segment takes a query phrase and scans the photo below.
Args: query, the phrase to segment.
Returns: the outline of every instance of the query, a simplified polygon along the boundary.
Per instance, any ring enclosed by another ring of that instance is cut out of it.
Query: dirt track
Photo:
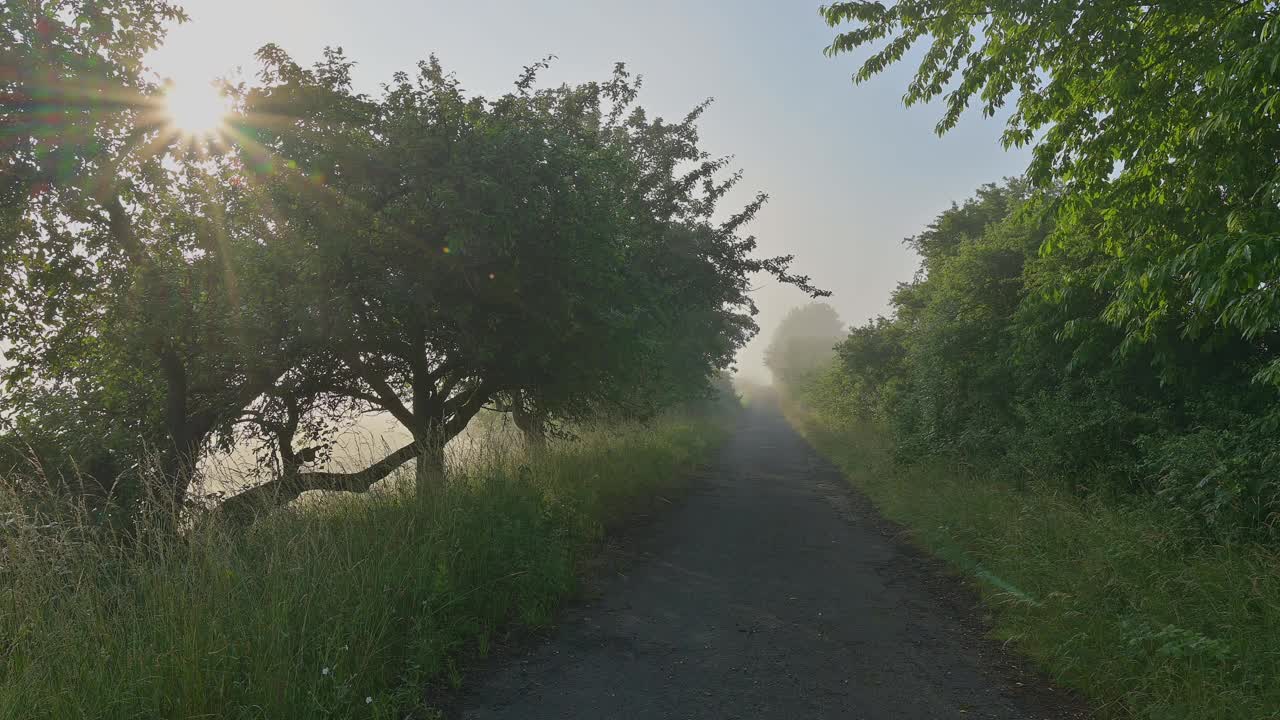
[[[817,455],[772,408],[747,411],[717,462],[671,510],[625,538],[626,558],[600,582],[598,598],[570,611],[549,637],[506,654],[472,678],[455,714],[466,719],[659,718],[995,718],[1004,719],[1080,717],[1076,702],[1006,656],[996,644],[982,638],[970,593],[907,545],[848,488],[838,471]]]

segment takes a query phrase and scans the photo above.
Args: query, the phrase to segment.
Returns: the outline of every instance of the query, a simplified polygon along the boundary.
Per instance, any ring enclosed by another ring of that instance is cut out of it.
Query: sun
[[[211,83],[187,82],[171,82],[165,91],[163,105],[167,121],[177,133],[191,139],[213,139],[220,135],[231,112],[229,100]]]

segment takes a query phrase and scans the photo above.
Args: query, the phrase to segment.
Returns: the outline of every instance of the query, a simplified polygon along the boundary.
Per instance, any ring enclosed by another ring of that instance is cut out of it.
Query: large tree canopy
[[[416,75],[400,74],[375,98],[352,90],[348,61],[336,50],[314,68],[302,68],[273,46],[261,50],[263,86],[246,95],[241,159],[255,185],[266,188],[281,241],[297,247],[294,322],[315,324],[331,372],[305,392],[342,398],[395,416],[413,435],[413,442],[390,456],[398,461],[417,456],[420,481],[441,470],[443,446],[482,408],[494,402],[523,416],[571,418],[601,410],[637,414],[701,391],[755,331],[748,280],[763,271],[815,293],[804,278],[786,273],[790,258],[753,259],[754,239],[737,234],[765,198],[723,221],[715,219],[717,202],[739,178],[717,178],[724,162],[700,151],[695,123],[705,105],[675,124],[652,118],[633,104],[639,87],[620,65],[608,82],[535,90],[537,64],[525,70],[514,91],[494,100],[468,96],[434,58],[421,64]],[[366,486],[400,464],[381,462],[348,483]],[[289,495],[331,477],[303,475],[281,480]]]
[[[0,77],[9,98],[3,121],[4,177],[0,339],[13,344],[3,378],[9,437],[44,460],[66,457],[65,473],[95,480],[101,493],[120,496],[119,476],[162,478],[163,500],[184,503],[203,453],[253,439],[262,448],[269,481],[235,503],[288,499],[309,488],[360,490],[416,457],[420,479],[438,479],[445,445],[484,406],[512,410],[533,437],[559,422],[605,413],[635,417],[708,391],[710,380],[755,332],[749,280],[760,272],[818,295],[805,278],[788,273],[790,257],[759,258],[743,229],[766,200],[761,194],[734,214],[718,206],[741,177],[701,150],[697,124],[705,103],[674,123],[652,116],[636,104],[640,84],[619,65],[605,82],[537,88],[542,62],[525,69],[511,92],[493,99],[467,94],[433,57],[370,96],[352,87],[349,61],[336,49],[311,68],[299,65],[273,45],[261,49],[259,82],[229,86],[236,113],[211,143],[182,138],[164,110],[165,87],[151,81],[141,60],[181,12],[165,2],[7,4],[0,15],[10,73]],[[414,440],[356,473],[308,472],[305,464],[323,456],[337,424],[361,412],[389,412],[409,430]]]
[[[162,40],[166,23],[186,18],[168,2],[124,0],[113,2],[8,3],[0,11],[0,33],[5,39],[1,81],[6,99],[0,131],[0,225],[0,258],[6,271],[0,279],[0,336],[13,343],[3,378],[6,403],[21,426],[22,443],[54,437],[53,445],[69,453],[74,474],[98,481],[107,491],[120,473],[140,474],[148,457],[155,458],[170,500],[182,502],[198,456],[217,428],[266,388],[283,363],[268,371],[257,360],[280,344],[270,339],[279,326],[253,327],[255,320],[273,317],[260,306],[274,302],[275,283],[260,242],[267,225],[253,213],[245,191],[223,181],[230,168],[213,158],[199,163],[185,156],[182,139],[164,110],[164,88],[150,79],[142,58]]]
[[[822,15],[832,27],[849,25],[826,50],[831,56],[873,46],[854,79],[861,83],[903,58],[917,42],[927,46],[904,98],[908,105],[943,98],[946,110],[937,130],[945,133],[975,101],[988,117],[1012,102],[1004,144],[1035,146],[1029,178],[1043,189],[1059,184],[1057,225],[1048,247],[1089,244],[1112,258],[1099,271],[1100,283],[1113,289],[1106,316],[1126,329],[1130,343],[1149,340],[1164,326],[1196,337],[1219,325],[1251,338],[1280,327],[1280,241],[1280,53],[1280,7],[1260,0],[1143,3],[1067,0],[980,2],[973,0],[904,0],[895,3],[841,2],[822,8]],[[1259,376],[1280,380],[1280,359],[1267,365]]]

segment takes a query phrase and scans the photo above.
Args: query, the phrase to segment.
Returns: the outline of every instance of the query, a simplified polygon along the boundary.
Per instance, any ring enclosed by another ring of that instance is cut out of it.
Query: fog
[[[558,56],[544,80],[553,83],[604,78],[617,60],[646,77],[642,104],[661,115],[681,116],[706,96],[717,100],[702,124],[704,141],[712,153],[731,155],[746,174],[735,198],[739,206],[761,189],[772,198],[750,230],[758,236],[762,254],[796,254],[795,269],[835,293],[829,301],[847,323],[857,324],[884,312],[891,289],[914,273],[916,258],[900,243],[952,202],[966,198],[979,184],[1022,172],[1027,153],[1001,151],[997,139],[1003,123],[971,116],[943,139],[933,134],[940,107],[903,108],[900,98],[913,66],[904,61],[856,90],[850,80],[858,58],[826,59],[821,52],[834,34],[818,17],[818,3],[756,0],[624,3],[587,0],[469,3],[436,0],[370,0],[359,4],[332,0],[185,0],[192,22],[173,31],[169,44],[151,58],[161,74],[200,81],[241,67],[251,76],[253,50],[274,41],[303,62],[315,60],[325,44],[342,46],[357,63],[356,80],[370,93],[392,75],[435,52],[471,91],[488,94],[505,91],[523,67],[551,53]],[[763,333],[739,357],[739,371],[748,378],[767,379],[762,361],[768,333],[791,307],[807,301],[798,291],[762,280],[755,294]]]
[[[471,92],[494,94],[505,91],[524,66],[552,53],[557,56],[544,78],[548,84],[604,78],[618,60],[646,78],[641,103],[655,113],[679,117],[708,95],[716,98],[701,127],[705,144],[712,153],[732,156],[746,177],[726,207],[737,208],[763,189],[772,199],[749,230],[757,236],[761,255],[795,254],[794,270],[834,293],[828,301],[847,324],[855,325],[886,311],[890,290],[913,275],[917,258],[900,243],[953,201],[964,199],[979,184],[1022,171],[1027,154],[1000,150],[997,139],[1002,124],[969,117],[943,139],[933,133],[940,107],[903,108],[899,97],[911,68],[902,63],[859,89],[850,82],[856,58],[826,59],[821,52],[833,33],[818,17],[816,4],[751,1],[616,3],[558,0],[541,3],[459,3],[439,1],[376,0],[355,4],[332,0],[185,0],[192,22],[174,29],[166,46],[149,59],[161,76],[197,83],[218,76],[253,76],[253,51],[274,41],[304,63],[317,59],[325,45],[341,45],[358,64],[355,78],[365,91],[376,92],[381,82],[435,52]],[[741,352],[736,369],[746,380],[768,382],[763,360],[770,333],[788,310],[809,300],[799,291],[761,278],[754,294],[762,333]],[[391,418],[373,416],[358,419],[339,445],[339,458],[355,458],[382,447],[397,447],[407,435]]]

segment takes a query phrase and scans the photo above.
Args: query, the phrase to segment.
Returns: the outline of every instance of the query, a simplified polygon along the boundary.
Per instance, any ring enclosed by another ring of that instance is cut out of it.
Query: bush
[[[1141,438],[1142,464],[1159,498],[1173,508],[1203,535],[1218,540],[1259,539],[1274,540],[1280,532],[1280,479],[1274,470],[1280,466],[1280,442],[1268,423],[1240,416],[1235,424],[1221,428],[1200,427],[1174,435],[1154,435]]]
[[[1207,328],[1199,334],[1171,332],[1178,319],[1170,312],[1166,326],[1142,340],[1114,325],[1108,312],[1114,281],[1102,271],[1106,258],[1082,249],[1047,253],[1041,247],[1052,226],[1052,196],[1030,197],[1024,184],[1014,179],[1003,186],[984,186],[974,199],[945,211],[920,235],[907,242],[923,256],[919,273],[892,294],[893,315],[854,328],[837,347],[835,359],[802,375],[776,374],[785,391],[822,419],[838,425],[858,422],[886,430],[900,464],[947,462],[981,469],[985,477],[1054,483],[1077,495],[1098,493],[1113,501],[1143,503],[1156,496],[1192,539],[1213,541],[1272,538],[1280,496],[1273,470],[1280,453],[1275,437],[1277,388],[1257,381],[1259,370],[1271,361],[1275,340]]]
[[[1138,450],[1134,439],[1159,427],[1158,413],[1154,408],[1144,410],[1131,407],[1100,384],[1087,382],[1038,392],[1017,405],[1018,424],[1008,429],[1008,462],[1024,476],[1052,481],[1071,492],[1131,492],[1138,489]]]

